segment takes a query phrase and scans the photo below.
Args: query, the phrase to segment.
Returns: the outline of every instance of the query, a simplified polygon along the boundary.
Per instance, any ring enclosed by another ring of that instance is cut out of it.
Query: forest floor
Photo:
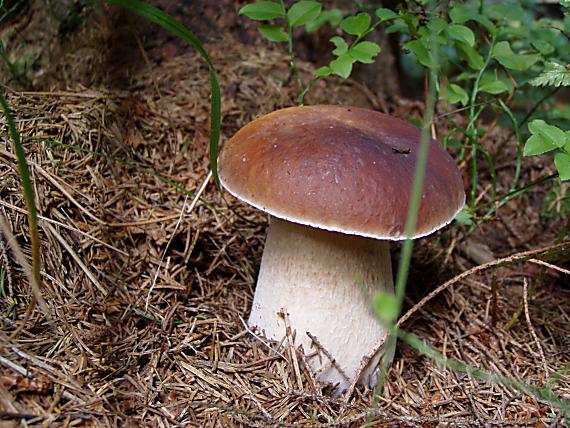
[[[151,25],[111,8],[102,8],[69,34],[59,34],[62,19],[32,0],[28,10],[1,31],[12,36],[15,56],[33,55],[33,67],[22,83],[3,78],[4,87],[25,146],[37,197],[42,245],[42,301],[26,319],[31,292],[26,279],[27,270],[18,263],[8,235],[1,239],[0,354],[0,426],[35,426],[404,426],[562,426],[562,413],[548,401],[512,388],[446,369],[400,341],[381,396],[373,400],[373,391],[362,387],[340,397],[331,397],[329,388],[316,382],[305,366],[303,356],[283,343],[271,343],[250,333],[246,326],[267,227],[267,217],[217,190],[209,173],[209,75],[199,55]],[[567,227],[556,192],[560,186],[550,181],[511,199],[471,233],[458,223],[416,242],[406,297],[404,330],[413,332],[444,355],[539,388],[545,388],[570,401],[570,331],[569,242],[563,233]],[[298,93],[288,69],[288,55],[279,47],[269,46],[255,37],[254,26],[236,17],[237,2],[222,1],[217,11],[204,2],[168,11],[181,16],[199,16],[187,23],[203,38],[217,70],[222,92],[222,146],[238,129],[258,115],[295,104]],[[332,78],[318,83],[307,102],[352,105],[374,108],[408,120],[422,118],[423,102],[380,92],[362,82]],[[2,118],[0,149],[0,209],[25,256],[30,254],[26,210],[7,124]],[[498,194],[508,194],[515,169],[516,147],[511,132],[489,120],[482,145],[496,157]],[[519,186],[531,183],[553,168],[538,157],[524,159]],[[437,111],[434,129],[437,137],[466,122],[459,112]],[[491,177],[482,164],[478,184],[479,201],[490,201]],[[300,61],[299,68],[305,78],[314,70],[315,63]],[[393,260],[396,265],[400,247],[393,245]],[[468,177],[466,162],[458,164]]]

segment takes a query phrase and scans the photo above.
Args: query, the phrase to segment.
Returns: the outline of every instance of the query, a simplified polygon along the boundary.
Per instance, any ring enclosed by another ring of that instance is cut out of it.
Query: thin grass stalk
[[[519,392],[530,395],[547,402],[562,411],[567,422],[570,422],[570,402],[562,398],[549,388],[541,388],[526,384],[515,379],[507,376],[498,375],[466,364],[458,360],[452,358],[448,358],[416,336],[412,334],[396,328],[395,332],[399,338],[421,353],[429,357],[442,367],[452,370],[459,373],[463,373],[484,381],[501,385]]]
[[[52,145],[64,147],[79,152],[89,154],[134,168],[138,171],[146,173],[180,192],[194,198],[195,193],[191,190],[169,178],[163,175],[151,168],[132,161],[127,160],[104,152],[101,152],[62,142],[52,138],[38,137],[28,137],[28,140],[35,141],[40,141]],[[200,201],[211,208],[213,208],[212,204],[210,201],[201,198]]]
[[[521,168],[523,152],[523,142],[521,138],[520,131],[520,126],[514,115],[508,106],[499,98],[498,101],[499,104],[504,113],[508,116],[512,124],[517,144],[517,153],[515,174],[509,191],[513,191],[515,189],[521,174]]]
[[[554,173],[540,178],[524,186],[517,189],[513,190],[506,194],[500,197],[479,206],[478,209],[486,208],[490,207],[487,212],[483,217],[483,221],[487,219],[493,215],[499,207],[503,206],[504,204],[534,187],[538,186],[555,178],[558,177],[558,173]],[[477,226],[476,225],[472,226],[473,231]]]
[[[428,88],[420,143],[410,197],[405,229],[405,234],[408,238],[404,241],[401,251],[395,287],[395,293],[397,309],[396,313],[399,317],[403,303],[413,247],[413,241],[411,237],[415,232],[427,162],[431,133],[431,129],[435,111],[437,71],[439,67],[438,51],[439,47],[436,39],[432,33],[431,40],[432,64],[428,76]],[[383,358],[381,365],[378,382],[375,392],[372,406],[376,407],[387,376],[389,362]],[[395,349],[397,337],[396,325],[392,324],[389,328],[389,333],[385,347],[385,354],[392,355]]]
[[[220,187],[217,164],[218,158],[219,144],[221,121],[221,99],[220,90],[215,69],[206,51],[197,36],[188,29],[182,24],[169,15],[157,8],[147,4],[139,0],[102,0],[108,3],[119,6],[146,19],[159,25],[163,28],[179,37],[190,45],[200,54],[207,64],[209,70],[211,89],[210,130],[210,166],[216,186]]]
[[[40,251],[40,242],[38,228],[38,223],[37,210],[35,202],[35,196],[30,176],[30,172],[24,149],[21,143],[20,136],[16,126],[9,106],[6,100],[4,92],[0,90],[0,103],[4,112],[13,144],[13,148],[17,158],[18,170],[22,185],[24,198],[28,213],[29,236],[31,244],[32,278],[35,283],[29,285],[37,290],[41,290],[41,283],[40,268],[41,264]],[[27,316],[31,315],[35,302],[34,294],[32,292],[30,305],[27,312]]]
[[[496,197],[497,192],[497,188],[496,171],[493,156],[487,150],[482,147],[478,148],[482,154],[487,162],[490,178],[491,176],[491,185],[492,199],[493,201]]]
[[[0,17],[0,22],[1,22],[8,17],[14,13],[17,9],[22,4],[24,0],[20,0],[16,2],[9,8],[7,8],[3,5],[3,1],[2,4],[2,8],[4,9],[4,13]]]
[[[482,110],[481,108],[477,114],[475,111],[475,107],[477,104],[477,98],[479,90],[480,81],[490,62],[496,38],[493,36],[485,62],[481,69],[479,71],[475,80],[471,94],[469,114],[468,137],[471,144],[471,188],[469,202],[470,200],[469,207],[474,208],[476,198],[478,179],[477,155],[479,142],[478,141],[478,133],[476,123]]]

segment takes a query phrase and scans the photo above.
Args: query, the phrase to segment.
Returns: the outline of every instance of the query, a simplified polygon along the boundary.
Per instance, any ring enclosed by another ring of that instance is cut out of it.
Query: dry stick
[[[107,222],[102,220],[97,217],[86,208],[79,203],[57,180],[64,181],[58,178],[58,180],[50,174],[45,171],[42,167],[35,163],[30,162],[37,170],[37,171],[49,181],[64,195],[78,208],[86,215],[93,220],[102,225],[107,225]],[[64,184],[68,185],[67,183]]]
[[[370,362],[380,350],[385,346],[386,340],[388,336],[388,332],[385,332],[381,339],[371,351],[362,358],[361,364],[354,377],[349,388],[345,394],[344,398],[343,411],[344,411],[355,389],[359,379],[366,368]]]
[[[272,419],[271,415],[269,413],[255,396],[255,394],[244,384],[239,382],[239,378],[236,377],[235,379],[229,379],[233,384],[236,387],[253,402],[259,409],[263,415],[267,418]]]
[[[529,312],[528,297],[528,284],[526,276],[523,280],[523,299],[525,315],[528,327],[530,331],[536,346],[537,347],[542,361],[543,367],[545,374],[545,380],[549,375],[548,368],[545,357],[543,349],[537,336],[532,324]]]
[[[109,223],[97,217],[81,204],[66,190],[63,187],[57,180],[61,181],[66,185],[70,187],[69,184],[65,183],[61,178],[51,175],[35,162],[28,160],[28,164],[29,164],[38,170],[38,172],[54,185],[62,194],[68,198],[70,202],[86,215],[99,224],[109,227],[125,227],[138,226],[172,220],[173,219],[178,218],[178,214],[157,218],[141,220],[129,222],[113,222]],[[0,155],[2,155],[15,160],[17,158],[12,153],[0,150]]]
[[[103,98],[106,94],[95,92],[69,92],[61,91],[49,92],[39,91],[41,92],[23,91],[23,92],[10,89],[11,92],[26,96],[36,97],[40,96],[59,97],[86,98],[92,99],[93,98],[97,99],[99,98]]]
[[[262,339],[259,335],[252,331],[240,315],[240,317],[239,318],[243,325],[246,331],[271,351],[273,352],[286,361],[287,359],[282,353],[277,350],[272,348],[267,342]]]
[[[177,231],[180,225],[183,218],[187,200],[188,200],[188,195],[186,195],[183,206],[179,215],[178,216],[178,220],[174,230],[171,235],[162,255],[156,272],[152,283],[146,298],[145,307],[145,311],[148,311],[148,307],[150,302],[151,294],[156,284],[160,270],[161,265],[162,266],[164,258]],[[197,204],[201,195],[204,191],[212,176],[212,172],[210,170],[206,177],[198,190],[195,195],[188,209],[187,216],[191,213]]]
[[[0,356],[0,364],[2,364],[11,369],[15,372],[22,376],[27,377],[31,376],[30,375],[30,371],[27,369],[18,364],[13,362],[10,360],[4,357]]]
[[[84,207],[76,201],[70,193],[65,190],[62,186],[53,176],[48,173],[38,164],[28,159],[28,164],[33,167],[43,176],[54,185],[57,189],[61,191],[63,195],[67,197],[73,204],[89,217],[94,220],[98,223],[103,225],[107,225],[106,222],[98,218],[90,212]],[[0,154],[13,160],[16,160],[16,156],[13,154],[4,150],[0,150]],[[63,182],[70,187],[67,183]],[[58,178],[61,182],[62,180]]]
[[[146,297],[145,306],[145,312],[148,312],[148,308],[149,306],[152,293],[156,285],[161,268],[163,265],[164,259],[169,249],[171,243],[182,221],[184,214],[184,212],[188,198],[186,194],[182,208],[179,213],[177,222],[173,231],[163,251],[150,287]]]
[[[0,230],[4,236],[6,241],[10,247],[16,259],[20,265],[31,287],[33,295],[44,314],[49,317],[49,310],[46,302],[43,298],[39,285],[35,279],[30,266],[11,231],[11,230],[4,217],[0,214]],[[24,323],[19,328],[15,330],[10,337],[14,337],[22,330]],[[27,319],[32,313],[26,315]],[[31,305],[32,311],[33,309],[33,305]]]
[[[306,332],[307,335],[320,352],[322,352],[329,360],[331,364],[341,375],[347,382],[351,380],[346,373],[338,364],[335,359],[325,347],[321,344],[317,338],[309,332]]]
[[[400,328],[402,324],[406,321],[418,310],[437,295],[446,289],[465,278],[471,275],[488,269],[495,266],[511,263],[527,259],[538,254],[555,250],[561,250],[570,247],[570,241],[566,241],[555,245],[518,253],[477,266],[462,273],[447,281],[438,287],[421,300],[400,318],[396,325],[397,328]]]
[[[74,232],[82,235],[100,244],[121,254],[125,256],[129,255],[128,253],[113,246],[75,227],[70,226],[66,224],[50,218],[44,216],[38,215],[38,219],[58,226],[70,230]],[[4,201],[0,200],[0,205],[4,206],[10,209],[21,213],[26,215],[29,213],[24,209],[11,204]]]
[[[45,229],[49,230],[52,234],[60,243],[71,256],[77,264],[84,272],[86,275],[93,283],[100,292],[105,296],[108,294],[108,290],[100,283],[94,275],[83,262],[67,241],[62,237],[50,223],[45,223]]]
[[[529,263],[530,262],[544,266],[560,272],[566,274],[570,275],[570,270],[565,269],[560,267],[541,260],[535,259],[529,259]]]
[[[294,344],[294,341],[289,321],[288,314],[283,307],[277,314],[284,320],[286,336],[289,343],[289,348],[291,359],[294,369],[299,390],[299,391],[303,392],[303,384]]]
[[[308,362],[307,357],[304,351],[302,343],[297,349],[300,358],[306,370],[307,375],[310,381],[310,383],[314,393],[319,396],[322,396],[322,388],[319,386],[311,367]]]
[[[7,283],[7,295],[11,298],[13,298],[13,285],[11,271],[11,267],[10,262],[4,242],[1,238],[0,240],[0,249],[1,257],[3,261],[4,265],[4,270]]]

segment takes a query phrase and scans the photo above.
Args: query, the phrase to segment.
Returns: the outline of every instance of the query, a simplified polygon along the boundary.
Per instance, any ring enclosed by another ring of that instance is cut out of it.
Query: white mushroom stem
[[[338,392],[347,388],[359,371],[363,360],[385,334],[386,330],[377,319],[372,308],[371,299],[379,291],[394,292],[388,242],[322,230],[285,221],[271,217],[249,324],[270,339],[280,340],[286,335],[284,319],[277,314],[284,308],[295,337],[295,346],[302,345],[307,356],[317,351],[315,356],[309,358],[309,363],[320,381],[339,384]],[[376,371],[382,351],[373,357],[358,381],[373,386],[376,382]],[[335,360],[334,365],[322,350],[318,350],[306,332],[315,336],[320,344]]]

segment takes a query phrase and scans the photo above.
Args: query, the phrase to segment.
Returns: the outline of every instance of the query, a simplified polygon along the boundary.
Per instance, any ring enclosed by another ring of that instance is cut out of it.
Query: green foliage
[[[564,13],[564,19],[543,17],[538,19],[537,6],[512,0],[490,3],[473,0],[465,0],[430,6],[430,1],[405,3],[394,10],[383,8],[360,10],[345,15],[337,9],[323,10],[316,1],[300,1],[292,4],[287,11],[284,2],[258,2],[245,6],[239,13],[267,22],[259,29],[267,39],[277,42],[288,42],[292,68],[294,64],[291,27],[298,26],[313,31],[328,23],[336,28],[337,34],[330,39],[333,61],[317,70],[306,87],[297,74],[301,95],[300,104],[317,79],[333,75],[348,79],[356,62],[371,64],[380,53],[380,46],[365,39],[367,35],[381,27],[388,33],[398,33],[407,64],[411,58],[416,65],[436,74],[435,83],[438,98],[449,106],[457,104],[466,108],[468,126],[464,129],[455,128],[453,132],[464,134],[454,137],[460,144],[460,160],[469,160],[471,187],[469,200],[471,213],[476,214],[476,208],[479,163],[482,159],[489,165],[491,177],[495,177],[492,155],[483,149],[479,142],[486,129],[476,126],[483,114],[504,115],[512,125],[517,144],[516,169],[509,193],[515,190],[520,176],[523,151],[528,156],[536,147],[537,137],[533,135],[526,145],[520,131],[528,120],[540,118],[540,104],[550,101],[535,88],[568,86],[570,82],[570,65],[566,65],[570,56],[570,16],[568,2],[561,3]],[[567,156],[560,147],[554,151],[554,162],[562,179],[566,176]],[[511,109],[512,103],[527,104],[530,98],[538,103],[527,116]],[[555,115],[557,110],[553,109],[547,114]]]
[[[503,66],[508,69],[520,71],[527,70],[540,59],[540,54],[522,54],[513,52],[508,41],[501,41],[494,46],[493,53],[493,57]]]
[[[556,126],[550,125],[543,121],[538,119],[529,123],[529,129],[532,135],[526,142],[524,149],[524,155],[527,156],[539,155],[545,153],[554,152],[554,162],[559,174],[561,181],[570,180],[570,131],[565,132]]]
[[[259,30],[264,37],[270,41],[275,42],[287,42],[289,38],[288,35],[282,27],[278,25],[269,24],[259,25]]]
[[[357,15],[348,17],[342,20],[340,24],[340,27],[345,33],[356,36],[361,37],[369,30],[371,23],[371,16],[367,13],[360,13]]]
[[[540,75],[530,81],[530,84],[534,86],[552,86],[556,87],[565,86],[570,86],[570,63],[564,66],[555,62],[548,62]]]
[[[380,52],[380,46],[374,42],[362,40],[381,23],[394,18],[396,14],[388,9],[378,9],[376,16],[380,19],[373,25],[371,14],[361,12],[353,16],[344,17],[341,11],[335,8],[323,10],[321,3],[316,1],[298,1],[294,3],[287,9],[284,2],[263,1],[249,4],[240,9],[239,15],[244,15],[254,20],[271,22],[259,26],[260,33],[268,40],[274,42],[287,42],[291,59],[291,67],[296,76],[301,91],[300,104],[303,104],[305,95],[317,80],[325,76],[335,75],[345,78],[349,77],[356,62],[367,63],[373,63]],[[312,77],[308,85],[304,85],[296,69],[293,42],[292,28],[304,27],[307,32],[315,31],[326,23],[336,27],[345,34],[332,37],[330,41],[334,46],[332,53],[335,57],[328,65],[318,69]]]
[[[322,5],[318,2],[314,1],[299,1],[291,6],[287,13],[287,20],[289,25],[294,28],[304,25],[316,19],[320,14],[322,9]]]
[[[285,16],[285,12],[283,6],[278,3],[270,1],[261,1],[251,4],[249,4],[240,9],[239,14],[244,15],[254,20],[262,20],[260,21],[270,20],[283,17]]]
[[[456,216],[454,220],[456,223],[464,225],[469,226],[473,225],[473,214],[466,205]]]
[[[451,83],[446,90],[448,90],[447,97],[447,102],[451,104],[455,104],[459,103],[464,106],[468,104],[469,97],[465,89],[455,83]]]
[[[320,15],[312,21],[307,23],[305,27],[306,31],[310,33],[316,31],[324,25],[328,23],[333,27],[338,27],[338,26],[343,18],[343,12],[336,8],[333,8],[325,11],[322,11]]]

